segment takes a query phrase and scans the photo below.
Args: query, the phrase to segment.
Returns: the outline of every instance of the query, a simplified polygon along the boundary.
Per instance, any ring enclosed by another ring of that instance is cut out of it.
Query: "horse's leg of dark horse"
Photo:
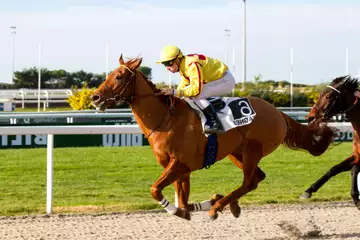
[[[257,166],[262,157],[263,157],[262,152],[263,147],[262,144],[255,140],[250,139],[245,142],[243,147],[242,158],[242,163],[243,171],[244,175],[242,184],[239,188],[235,190],[216,202],[212,207],[209,212],[210,219],[215,220],[218,216],[218,211],[221,212],[226,205],[235,200],[237,201],[240,197],[253,190],[257,188],[257,185],[260,179],[256,178]]]
[[[189,168],[184,164],[172,158],[169,163],[164,170],[161,175],[158,179],[152,186],[152,197],[159,202],[159,204],[163,206],[168,213],[178,216],[185,219],[190,220],[190,216],[189,212],[185,209],[177,208],[167,200],[165,198],[162,193],[162,189],[163,189],[172,183],[180,177],[180,178],[191,172]]]
[[[308,188],[300,197],[301,198],[311,198],[312,194],[313,193],[318,191],[322,186],[324,184],[332,177],[340,173],[345,171],[349,171],[353,166],[354,164],[354,160],[356,159],[355,155],[351,155],[342,162],[334,166],[326,173],[319,179]]]
[[[351,195],[353,199],[353,201],[356,207],[360,210],[359,190],[358,185],[358,175],[360,171],[360,162],[356,164],[352,167],[351,176]]]
[[[230,155],[229,156],[230,159],[238,168],[243,169],[242,158],[241,150],[240,148],[239,153],[233,153]],[[230,202],[230,209],[234,217],[238,218],[240,216],[241,210],[240,206],[238,204],[238,199],[235,199]],[[255,179],[254,178],[255,184],[256,184],[260,182],[265,179],[266,176],[264,172],[258,167],[256,168]]]

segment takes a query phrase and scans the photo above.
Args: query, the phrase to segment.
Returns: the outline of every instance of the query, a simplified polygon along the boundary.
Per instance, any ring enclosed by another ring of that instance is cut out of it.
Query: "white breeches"
[[[205,109],[210,104],[206,98],[224,95],[225,94],[231,93],[235,87],[235,80],[230,70],[226,71],[222,78],[219,79],[205,84],[204,83],[201,93],[196,97],[190,99],[195,102],[197,106],[201,108],[201,109]]]

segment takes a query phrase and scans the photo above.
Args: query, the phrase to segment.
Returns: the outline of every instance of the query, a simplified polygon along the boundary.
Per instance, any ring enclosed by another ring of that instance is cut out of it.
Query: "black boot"
[[[209,106],[202,110],[209,123],[209,125],[205,124],[205,128],[204,133],[209,134],[217,133],[221,133],[224,132],[223,126],[222,125],[217,115],[215,110],[211,104]]]

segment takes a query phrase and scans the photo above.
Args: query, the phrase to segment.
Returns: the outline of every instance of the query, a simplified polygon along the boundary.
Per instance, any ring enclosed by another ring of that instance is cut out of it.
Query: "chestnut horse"
[[[141,65],[142,58],[137,58],[124,62],[121,54],[119,61],[120,66],[111,72],[106,80],[96,89],[92,98],[92,104],[99,110],[104,110],[116,102],[125,101],[129,103],[137,122],[145,135],[148,139],[157,160],[164,169],[161,175],[151,188],[152,197],[162,205],[168,213],[190,220],[190,211],[209,210],[209,219],[216,219],[225,206],[229,204],[231,212],[235,217],[239,217],[241,209],[238,204],[238,198],[257,188],[258,183],[265,178],[265,174],[258,166],[259,161],[265,156],[271,153],[281,144],[292,149],[303,149],[315,156],[322,154],[328,147],[332,141],[334,134],[328,126],[311,125],[307,126],[299,123],[281,112],[271,104],[259,98],[248,97],[257,115],[249,125],[234,128],[217,136],[218,147],[216,157],[216,162],[228,156],[233,163],[243,171],[243,181],[240,187],[225,196],[217,195],[209,200],[200,203],[188,204],[190,189],[190,175],[193,171],[202,169],[204,165],[205,150],[208,139],[203,133],[201,122],[196,112],[183,99],[161,95],[162,92],[137,69]],[[178,199],[178,207],[168,202],[162,194],[162,189],[173,183],[175,187],[175,192]]]
[[[342,172],[352,169],[351,188],[351,196],[356,207],[360,210],[359,192],[357,184],[357,178],[360,168],[360,138],[358,133],[360,130],[360,104],[358,104],[358,98],[354,96],[354,92],[358,89],[358,81],[356,78],[352,78],[348,76],[340,77],[333,80],[320,95],[317,101],[307,116],[309,122],[317,123],[326,122],[334,116],[340,113],[345,113],[347,117],[351,122],[354,129],[353,140],[353,151],[350,156],[340,163],[334,166],[306,190],[299,198],[311,198],[312,194],[317,191],[332,177]]]

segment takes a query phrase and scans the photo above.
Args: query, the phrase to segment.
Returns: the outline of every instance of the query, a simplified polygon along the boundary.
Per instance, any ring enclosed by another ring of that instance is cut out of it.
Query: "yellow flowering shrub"
[[[73,95],[68,98],[67,101],[69,103],[73,110],[89,110],[94,109],[94,108],[91,103],[91,96],[95,90],[95,88],[89,88],[86,86],[85,86],[80,89],[73,89]]]

